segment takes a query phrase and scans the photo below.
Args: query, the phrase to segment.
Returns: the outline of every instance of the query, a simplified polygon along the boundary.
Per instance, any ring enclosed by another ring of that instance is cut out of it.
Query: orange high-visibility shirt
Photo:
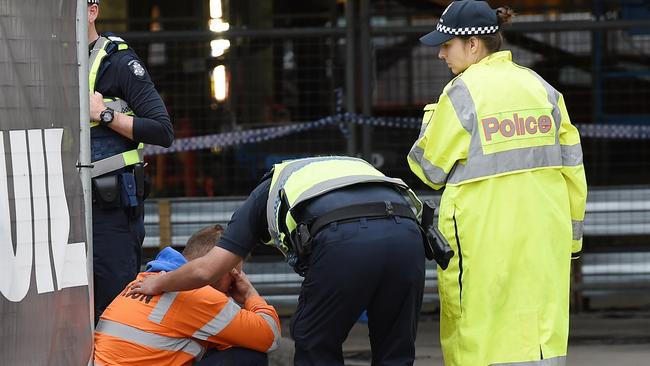
[[[123,366],[168,365],[173,366],[190,365],[201,358],[207,347],[213,347],[221,350],[231,347],[241,347],[263,352],[271,351],[276,348],[280,337],[280,323],[276,310],[259,296],[253,296],[247,299],[243,309],[223,293],[209,286],[189,291],[171,292],[155,296],[137,295],[125,296],[133,282],[115,298],[102,315],[95,331],[95,365],[100,366],[118,365]],[[145,274],[141,272],[136,280],[143,278]]]

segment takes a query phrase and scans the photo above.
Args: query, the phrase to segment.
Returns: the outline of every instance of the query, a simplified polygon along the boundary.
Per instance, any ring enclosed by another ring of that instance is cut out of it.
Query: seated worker
[[[95,349],[94,366],[164,365],[177,366],[192,365],[203,366],[238,365],[255,366],[268,364],[266,353],[277,348],[280,335],[280,323],[276,311],[260,296],[242,271],[240,262],[237,268],[224,276],[216,283],[192,291],[172,292],[157,296],[137,295],[126,296],[130,283],[112,302],[101,316],[95,331]],[[218,241],[223,230],[220,225],[206,227],[192,235],[181,254],[169,247],[161,251],[154,261],[148,263],[146,271],[137,276],[136,281],[154,272],[173,271],[188,261],[202,256],[211,250]],[[215,349],[202,358],[207,349]],[[243,310],[238,304],[243,304]]]

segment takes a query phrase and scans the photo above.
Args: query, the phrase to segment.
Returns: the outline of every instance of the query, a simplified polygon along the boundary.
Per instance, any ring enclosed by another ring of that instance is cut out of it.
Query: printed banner
[[[92,334],[83,193],[77,165],[79,153],[79,92],[76,38],[76,0],[0,0],[0,138],[0,365],[85,365],[90,357],[92,346]]]

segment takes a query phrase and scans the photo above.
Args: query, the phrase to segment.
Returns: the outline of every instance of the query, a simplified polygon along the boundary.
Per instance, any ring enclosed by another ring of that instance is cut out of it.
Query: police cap
[[[100,4],[100,0],[87,0],[87,4],[90,5],[95,4],[99,5]]]
[[[462,0],[458,1],[453,1],[444,11],[434,31],[427,34],[420,38],[420,41],[427,46],[438,46],[457,36],[465,36],[491,34],[498,32],[499,28],[496,10],[492,9],[485,1],[469,0]]]

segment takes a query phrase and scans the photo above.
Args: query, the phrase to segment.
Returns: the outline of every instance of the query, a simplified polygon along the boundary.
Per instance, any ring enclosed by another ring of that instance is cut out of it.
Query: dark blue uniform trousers
[[[135,217],[133,208],[103,208],[93,204],[93,263],[95,323],[104,310],[117,295],[124,289],[126,285],[136,277],[140,269],[141,249],[145,234],[143,213]]]
[[[233,347],[222,351],[215,351],[217,350],[210,351],[205,355],[203,359],[195,363],[194,366],[268,366],[268,361],[267,354],[249,349]]]
[[[415,357],[415,342],[419,312],[421,308],[425,274],[424,253],[421,233],[415,221],[408,219],[394,218],[364,219],[342,223],[333,223],[318,232],[314,238],[313,251],[309,261],[310,266],[303,282],[297,310],[292,320],[291,333],[295,343],[295,353],[294,364],[299,366],[310,365],[343,365],[342,345],[352,327],[363,311],[367,309],[369,333],[373,366],[395,366],[412,365]]]

